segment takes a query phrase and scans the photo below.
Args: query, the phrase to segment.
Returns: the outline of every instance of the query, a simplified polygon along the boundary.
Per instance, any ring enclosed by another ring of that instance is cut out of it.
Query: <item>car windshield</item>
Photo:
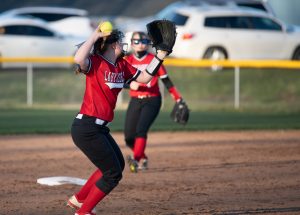
[[[267,10],[262,4],[258,3],[257,4],[251,3],[237,3],[238,6],[242,7],[246,7],[255,9],[267,12]]]
[[[185,24],[189,17],[178,13],[170,13],[168,17],[165,18],[173,22],[178,26],[182,26],[185,25]]]
[[[182,3],[178,2],[174,2],[176,3],[170,4],[170,5],[166,7],[158,13],[155,15],[157,19],[167,19],[165,18],[170,16],[170,14],[174,13],[174,10],[181,7],[182,5]]]
[[[24,13],[19,15],[34,17],[42,19],[46,21],[50,21],[51,22],[56,21],[70,17],[73,17],[78,16],[80,15],[71,14],[67,14],[51,13],[43,13],[34,12],[30,13]]]

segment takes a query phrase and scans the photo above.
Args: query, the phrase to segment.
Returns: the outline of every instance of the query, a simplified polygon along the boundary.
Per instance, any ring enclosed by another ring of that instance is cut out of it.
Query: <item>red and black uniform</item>
[[[159,88],[158,82],[159,78],[160,78],[174,99],[176,101],[180,100],[181,96],[174,86],[170,79],[168,77],[165,67],[162,65],[156,74],[148,84],[140,84],[138,89],[134,90],[130,89],[130,96],[131,98],[126,115],[124,132],[125,136],[126,145],[132,149],[134,154],[134,159],[138,161],[143,158],[147,157],[144,152],[146,146],[147,134],[152,124],[156,118],[159,112],[161,105],[161,94]],[[154,55],[150,53],[146,53],[145,55],[140,58],[133,54],[129,55],[126,59],[129,63],[140,70],[144,70],[154,57]]]
[[[106,195],[116,186],[122,177],[122,172],[125,165],[123,156],[117,144],[113,138],[109,133],[109,129],[106,125],[113,120],[115,107],[118,94],[123,87],[124,83],[135,79],[138,75],[139,71],[122,58],[118,59],[115,64],[111,63],[102,56],[96,55],[92,55],[89,59],[90,62],[88,71],[86,74],[86,87],[82,105],[79,113],[74,120],[71,131],[72,137],[74,142],[92,162],[98,169],[90,178],[85,186],[89,188],[83,188],[76,196],[78,200],[84,200],[88,194],[90,187],[94,184]]]

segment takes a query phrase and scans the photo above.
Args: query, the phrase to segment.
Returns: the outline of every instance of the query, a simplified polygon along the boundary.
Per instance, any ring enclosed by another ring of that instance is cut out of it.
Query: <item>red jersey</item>
[[[82,105],[80,111],[81,114],[83,114],[96,117],[109,122],[113,119],[114,115],[114,111],[118,95],[122,88],[125,82],[131,79],[137,75],[137,69],[129,64],[126,60],[122,59],[118,59],[115,64],[111,63],[102,56],[96,55],[92,55],[89,59],[90,63],[90,67],[86,76],[86,87]]]
[[[163,65],[162,65],[156,74],[148,84],[140,84],[138,90],[134,90],[130,89],[130,95],[131,97],[150,96],[159,96],[160,94],[158,82],[158,77],[162,78],[167,76],[167,74],[166,70]],[[154,55],[150,53],[147,54],[140,59],[136,57],[132,54],[127,57],[126,60],[132,65],[138,69],[142,71],[146,69],[147,65],[151,62],[154,57]]]

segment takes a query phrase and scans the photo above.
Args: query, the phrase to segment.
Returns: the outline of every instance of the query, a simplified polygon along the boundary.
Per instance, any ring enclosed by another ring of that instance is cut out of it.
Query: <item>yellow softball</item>
[[[108,21],[103,21],[105,22],[101,22],[98,27],[99,31],[103,32],[104,33],[108,33],[112,32],[113,28],[113,27],[112,23]]]

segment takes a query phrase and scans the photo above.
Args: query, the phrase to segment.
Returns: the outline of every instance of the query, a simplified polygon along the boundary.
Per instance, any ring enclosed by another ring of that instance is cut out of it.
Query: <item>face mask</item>
[[[141,58],[147,54],[147,51],[146,50],[144,51],[135,52],[135,56],[138,58]]]

